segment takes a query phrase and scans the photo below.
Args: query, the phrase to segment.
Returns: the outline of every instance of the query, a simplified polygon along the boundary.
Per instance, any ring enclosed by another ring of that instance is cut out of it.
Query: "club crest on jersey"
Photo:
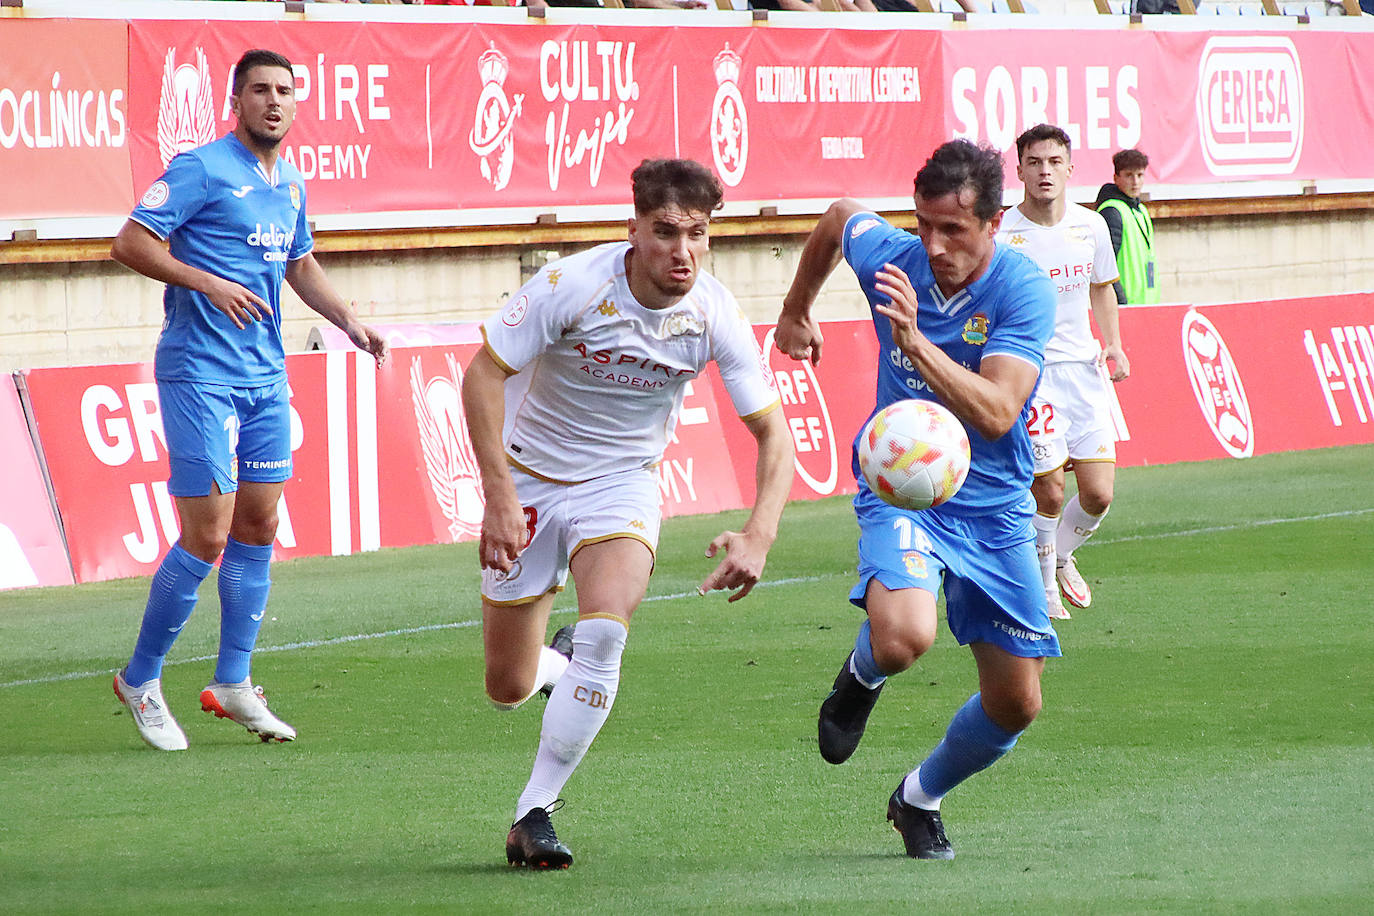
[[[908,551],[903,556],[903,562],[906,570],[909,575],[915,578],[924,578],[928,571],[925,557],[921,553],[914,551]]]
[[[299,211],[302,205],[301,198],[301,189],[297,183],[291,182],[289,185],[289,192],[291,203],[293,209]]]
[[[988,331],[988,320],[986,315],[982,313],[977,313],[966,321],[962,330],[962,339],[970,345],[981,346],[986,344]]]
[[[713,59],[713,69],[718,85],[711,111],[710,132],[713,159],[722,182],[731,187],[737,186],[744,176],[748,155],[748,125],[744,102],[737,83],[742,67],[742,58],[727,45]]]
[[[699,316],[686,312],[679,312],[670,316],[665,324],[665,331],[667,336],[674,337],[689,335],[699,335],[704,332],[704,325]]]
[[[157,118],[157,139],[160,159],[164,167],[179,153],[207,144],[215,139],[215,123],[210,73],[205,51],[198,46],[194,53],[194,63],[176,64],[176,48],[168,48],[165,58]]]

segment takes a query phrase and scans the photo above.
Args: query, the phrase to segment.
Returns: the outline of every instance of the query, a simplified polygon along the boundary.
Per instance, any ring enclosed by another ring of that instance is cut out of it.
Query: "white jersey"
[[[1092,284],[1108,283],[1117,279],[1119,274],[1108,228],[1099,213],[1070,202],[1061,221],[1053,226],[1044,226],[1026,217],[1019,207],[1012,207],[1004,215],[996,240],[1030,257],[1047,273],[1057,288],[1057,312],[1054,332],[1045,350],[1044,363],[1094,360],[1101,349],[1092,334],[1089,318],[1091,307],[1089,291]]]
[[[691,292],[673,306],[659,310],[646,309],[631,294],[625,270],[628,241],[599,246],[546,265],[501,311],[484,322],[482,331],[488,353],[512,375],[505,384],[504,442],[508,459],[516,466],[545,479],[569,484],[658,463],[673,432],[687,385],[697,379],[708,362],[714,360],[737,413],[748,420],[780,405],[776,385],[748,322],[731,293],[711,275],[701,271]]]

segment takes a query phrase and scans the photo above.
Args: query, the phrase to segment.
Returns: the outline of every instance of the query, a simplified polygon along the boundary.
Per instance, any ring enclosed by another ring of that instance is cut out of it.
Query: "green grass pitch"
[[[555,823],[577,858],[568,873],[531,873],[504,865],[503,839],[534,753],[543,700],[508,715],[491,710],[482,693],[475,548],[469,544],[280,563],[253,675],[301,739],[272,747],[198,710],[197,693],[210,676],[219,623],[212,582],[164,671],[165,695],[191,738],[189,753],[160,754],[144,746],[110,689],[111,672],[131,650],[147,580],[0,594],[0,912],[59,912],[832,913],[1346,913],[1374,911],[1374,445],[1231,461],[1122,470],[1113,513],[1079,558],[1096,603],[1059,627],[1066,657],[1047,666],[1044,712],[1013,753],[948,796],[943,815],[959,857],[948,863],[910,861],[883,817],[888,794],[939,738],[951,713],[975,689],[973,660],[943,629],[932,653],[888,686],[856,757],[839,768],[822,763],[815,746],[816,710],[851,643],[860,615],[845,602],[853,570],[855,529],[847,499],[790,505],[762,587],[738,604],[692,593],[711,565],[701,555],[708,540],[742,514],[669,520],[648,599],[633,622],[616,711],[569,786]],[[566,595],[553,625],[573,619]]]

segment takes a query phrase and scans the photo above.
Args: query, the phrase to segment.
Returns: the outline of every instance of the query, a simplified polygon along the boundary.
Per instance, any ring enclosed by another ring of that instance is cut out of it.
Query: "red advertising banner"
[[[1374,293],[1343,296],[1194,307],[1184,305],[1124,308],[1121,323],[1133,366],[1132,378],[1115,387],[1122,415],[1121,466],[1256,455],[1276,451],[1374,442]],[[396,349],[382,371],[354,350],[288,356],[294,472],[279,507],[278,557],[341,554],[391,547],[475,539],[480,530],[484,501],[460,403],[463,370],[478,344]],[[44,447],[77,582],[149,574],[178,533],[176,513],[166,486],[166,452],[151,365],[136,364],[31,370],[26,377],[33,412]],[[755,327],[778,382],[783,411],[797,451],[793,499],[813,499],[854,492],[849,445],[872,407],[877,348],[869,320],[825,322],[826,341],[820,366],[794,362],[773,348],[771,326]],[[674,437],[659,468],[664,515],[709,513],[753,504],[755,445],[713,372],[691,384]],[[10,513],[7,501],[0,519],[31,559],[53,544],[53,532],[26,526],[43,514],[33,507]],[[0,400],[0,429],[24,431],[22,416],[6,415]],[[42,494],[41,482],[15,491]]]
[[[133,203],[129,150],[132,128],[129,117],[127,27],[123,21],[0,19],[0,173],[5,176],[0,202],[0,218],[83,216],[127,213]]]
[[[644,158],[685,155],[713,165],[734,199],[777,199],[838,194],[834,163],[862,159],[864,167],[846,174],[847,194],[890,194],[890,175],[909,185],[913,163],[943,137],[934,107],[923,103],[923,82],[936,79],[937,34],[911,31],[761,30],[571,26],[398,24],[181,22],[137,21],[130,24],[130,73],[134,179],[138,189],[152,182],[175,152],[207,142],[234,127],[227,99],[232,65],[245,47],[271,46],[295,61],[298,91],[297,121],[282,150],[310,182],[312,213],[625,204],[627,174]]]
[[[1130,437],[1117,446],[1121,466],[1256,455],[1280,451],[1374,442],[1374,294],[1365,294],[1205,306],[1130,307],[1122,310],[1122,332],[1132,363],[1132,377],[1116,387]]]
[[[4,497],[0,501],[0,590],[22,587],[73,584],[73,578],[62,536],[49,498],[39,459],[34,450],[27,423],[12,376],[0,377],[0,480],[4,480]]]
[[[1355,30],[1176,31],[1172,30],[870,29],[377,22],[92,20],[0,19],[0,163],[14,179],[0,198],[0,219],[123,214],[175,153],[207,142],[234,127],[229,105],[231,67],[246,47],[276,47],[295,62],[299,114],[282,152],[306,176],[314,215],[624,205],[626,176],[643,157],[687,156],[711,165],[726,186],[728,201],[906,197],[925,154],[949,135],[987,140],[1009,151],[1018,132],[1046,120],[1068,130],[1080,175],[1109,176],[1112,151],[1138,145],[1152,155],[1151,181],[1182,185],[1277,179],[1374,179],[1367,151],[1374,142],[1374,43]],[[1326,104],[1332,85],[1341,87],[1341,105]]]

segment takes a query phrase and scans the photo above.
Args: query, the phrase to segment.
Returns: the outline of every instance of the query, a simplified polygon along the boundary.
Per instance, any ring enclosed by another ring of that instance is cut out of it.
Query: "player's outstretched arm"
[[[306,305],[346,333],[357,347],[372,355],[379,367],[385,363],[389,350],[386,341],[377,331],[359,321],[354,310],[333,287],[321,266],[311,252],[288,263],[285,278]]]
[[[746,596],[762,576],[768,552],[776,538],[781,514],[791,488],[794,472],[794,450],[793,441],[781,408],[775,408],[767,413],[744,421],[759,446],[756,467],[756,495],[753,509],[741,532],[726,531],[715,538],[706,549],[705,557],[714,558],[723,548],[726,554],[698,588],[699,595],[717,589],[738,589],[727,599],[732,602]]]
[[[796,360],[808,360],[814,365],[820,361],[823,338],[819,325],[811,316],[811,309],[822,287],[841,259],[844,227],[851,216],[869,209],[856,200],[846,198],[835,201],[821,218],[805,243],[791,286],[784,299],[775,335],[775,346],[783,353]]]
[[[481,478],[485,503],[484,516],[479,544],[479,559],[482,567],[509,572],[526,543],[526,524],[507,461],[503,441],[504,411],[504,387],[508,374],[484,348],[477,352],[465,372],[462,385],[463,409]]]
[[[1010,356],[992,355],[981,359],[979,372],[973,372],[954,360],[922,334],[917,325],[917,298],[909,279],[900,268],[890,264],[878,272],[875,289],[889,298],[890,304],[875,306],[875,310],[890,318],[894,340],[942,403],[989,441],[1002,437],[1019,420],[1022,407],[1034,388],[1039,374],[1036,366]]]
[[[1101,358],[1111,371],[1110,376],[1113,382],[1121,382],[1130,375],[1130,364],[1121,341],[1119,318],[1119,307],[1114,283],[1094,284],[1090,287],[1090,303],[1094,319],[1103,337],[1103,349]]]
[[[174,258],[160,239],[144,226],[133,220],[127,220],[112,243],[111,256],[115,261],[153,280],[201,292],[216,309],[223,313],[240,329],[246,328],[246,322],[261,321],[273,312],[264,300],[238,283],[218,277]]]

